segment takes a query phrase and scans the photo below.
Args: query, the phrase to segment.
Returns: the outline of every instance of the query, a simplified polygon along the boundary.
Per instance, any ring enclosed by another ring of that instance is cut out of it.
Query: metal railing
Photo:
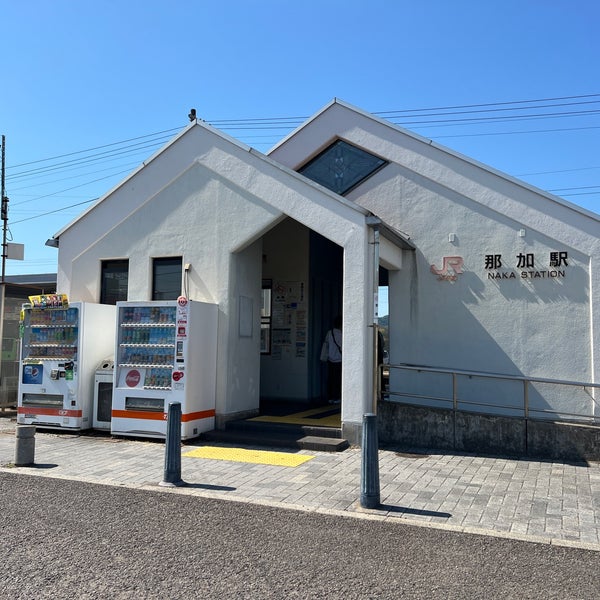
[[[461,410],[491,415],[515,416],[525,418],[549,418],[560,421],[595,423],[600,422],[600,405],[591,392],[595,389],[600,389],[600,384],[585,382],[546,378],[521,376],[408,364],[390,364],[381,366],[379,381],[379,397],[386,399],[404,398],[403,403],[421,406],[433,406],[426,401],[444,404],[455,412]],[[463,377],[471,381],[478,379],[486,381],[510,382],[520,384],[522,391],[521,401],[517,404],[503,404],[495,402],[474,401],[459,397],[459,381]],[[451,381],[451,397],[406,391],[386,389],[382,382],[389,378],[390,372],[396,369],[409,372],[435,374],[449,377]],[[546,408],[530,405],[531,390],[534,385],[566,386],[570,389],[578,388],[584,391],[591,410],[584,413],[563,410],[559,407],[550,407]]]

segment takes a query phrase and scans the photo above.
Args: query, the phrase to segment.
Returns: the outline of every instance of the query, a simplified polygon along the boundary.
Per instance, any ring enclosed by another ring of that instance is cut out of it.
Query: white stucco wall
[[[336,102],[289,139],[275,148],[269,155],[295,169],[339,137],[390,161],[388,165],[347,196],[411,238],[418,251],[404,253],[403,268],[390,274],[391,363],[404,362],[451,368],[590,382],[600,382],[600,281],[594,268],[600,258],[600,223],[599,218],[470,160]],[[580,390],[557,399],[557,387],[541,386],[532,393],[531,402],[541,408],[600,414],[589,395]],[[553,271],[548,265],[550,252],[568,252],[568,264],[561,278],[522,278],[521,271]],[[464,260],[464,272],[453,282],[439,280],[430,270],[431,265],[441,268],[444,257],[459,256]],[[496,381],[488,386],[474,385],[464,391],[467,398],[495,395],[500,402],[512,403],[521,390],[504,392]],[[485,269],[485,256],[501,254],[504,267],[499,270]],[[535,256],[535,268],[516,268],[518,254]],[[429,376],[428,391],[447,390],[447,382]],[[515,273],[514,279],[489,279],[488,272]],[[404,388],[415,383],[402,381]]]
[[[344,333],[344,353],[352,367],[344,371],[344,388],[352,391],[352,405],[344,406],[344,417],[359,421],[371,387],[370,371],[363,369],[365,350],[369,347],[368,332],[363,325],[372,301],[369,279],[367,211],[303,180],[292,172],[202,125],[194,125],[70,226],[60,232],[58,289],[74,300],[98,302],[101,260],[129,258],[129,300],[150,300],[152,257],[183,256],[183,263],[190,263],[189,298],[219,304],[217,396],[217,415],[231,414],[258,406],[259,382],[259,323],[262,235],[287,215],[344,248],[344,309],[349,318]],[[255,327],[251,338],[240,340],[238,325],[240,296],[253,300]]]

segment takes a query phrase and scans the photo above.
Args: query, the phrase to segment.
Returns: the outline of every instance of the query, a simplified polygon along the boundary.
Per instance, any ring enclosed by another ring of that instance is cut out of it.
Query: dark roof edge
[[[404,235],[383,222],[379,217],[373,215],[367,217],[366,220],[367,225],[378,230],[383,237],[398,247],[405,250],[415,251],[416,248],[414,244]]]

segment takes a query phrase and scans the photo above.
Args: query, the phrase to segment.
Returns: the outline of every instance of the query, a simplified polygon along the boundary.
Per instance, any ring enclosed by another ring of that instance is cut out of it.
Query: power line
[[[95,199],[88,200],[57,209],[43,213],[30,217],[16,221],[13,221],[11,224],[13,225],[24,222],[39,218],[53,214],[72,208],[83,205],[88,204],[95,201],[100,198],[93,198]]]
[[[600,98],[600,94],[589,94],[585,95],[579,95],[548,98],[524,100],[511,101],[488,103],[471,104],[454,106],[448,106],[428,108],[412,109],[407,109],[403,111],[393,111],[373,112],[372,114],[378,115],[397,112],[419,112],[433,110],[445,110],[471,108],[478,108],[492,106],[502,106],[518,104],[523,104],[541,102],[549,102],[553,101],[577,99],[588,98]]]
[[[15,168],[58,159],[66,157],[89,152],[96,150],[126,143],[158,135],[179,131],[182,128],[178,127],[179,128],[173,128],[141,136],[107,144],[83,150],[76,151],[69,153],[56,156],[13,165],[9,168]]]
[[[20,206],[24,204],[49,197],[68,191],[82,187],[122,174],[129,172],[129,169],[123,171],[99,178],[82,184],[54,192],[39,196],[35,198],[14,203],[13,206]]]
[[[472,117],[453,119],[445,119],[421,121],[416,121],[408,122],[407,125],[426,124],[435,124],[435,125],[447,123],[474,124],[478,124],[482,122],[493,122],[497,123],[549,118],[566,117],[589,115],[595,115],[600,114],[600,110],[591,110],[589,111],[572,111],[552,113],[543,113],[528,115],[506,115],[502,117],[493,116],[491,117]],[[391,121],[396,124],[403,124],[403,121]]]
[[[19,191],[34,187],[38,187],[41,185],[49,185],[55,183],[59,183],[71,179],[76,179],[99,173],[108,171],[125,166],[132,168],[139,164],[138,162],[134,162],[130,163],[127,163],[127,165],[116,165],[102,169],[93,171],[89,171],[85,173],[70,176],[45,182],[43,184],[37,183],[25,186],[18,188],[12,188],[12,193],[19,192]],[[73,169],[65,169],[65,171],[71,170]],[[19,194],[19,196],[23,196],[25,194]]]
[[[159,138],[159,139],[149,143],[144,144],[140,143],[131,145],[115,151],[98,153],[74,160],[64,161],[56,164],[29,170],[10,175],[8,179],[17,179],[23,177],[31,177],[37,175],[43,174],[57,170],[62,170],[67,167],[84,165],[93,162],[97,162],[104,158],[110,158],[155,147],[162,144],[168,138]]]
[[[432,139],[457,138],[464,137],[479,137],[490,136],[511,135],[537,133],[551,133],[556,132],[577,131],[597,129],[600,129],[600,126],[589,126],[585,127],[561,128],[548,129],[532,130],[509,131],[501,132],[472,133],[474,134],[460,134],[440,135],[432,136]]]
[[[593,185],[589,186],[568,187],[562,188],[555,188],[547,191],[555,192],[557,191],[578,190],[589,189],[600,188],[600,185]]]
[[[309,117],[304,116],[294,117],[247,118],[237,119],[221,119],[207,120],[206,122],[214,126],[225,125],[224,129],[237,129],[231,125],[240,124],[246,129],[289,129],[300,124]],[[384,111],[374,111],[373,115],[394,114],[404,114],[414,112],[423,112],[447,110],[528,104],[553,101],[592,98],[600,98],[600,94],[588,94],[586,95],[564,96],[560,97],[476,104]],[[180,131],[181,127],[168,129],[157,132],[77,151],[9,166],[10,169],[46,162],[54,161],[63,158],[92,152],[106,148],[127,144],[148,138]],[[577,113],[583,114],[596,113],[600,111],[567,111],[555,115],[571,116]],[[547,106],[558,106],[593,103],[598,103],[600,100],[557,104]],[[492,112],[496,110],[512,110],[503,108],[477,112]],[[550,113],[532,116],[539,117],[550,116]],[[522,110],[524,107],[515,107],[515,110]],[[101,153],[93,156],[101,156],[108,153]],[[129,148],[140,144],[133,144],[125,148]],[[22,172],[11,176],[21,175]],[[447,113],[451,114],[462,114],[460,113]]]
[[[570,169],[566,169],[551,171],[546,171],[526,173],[519,174],[518,176],[526,176],[546,174],[551,174],[567,172],[571,172],[587,170],[591,170],[600,169],[600,166],[595,166],[591,167],[586,167]]]
[[[459,127],[465,125],[479,125],[485,123],[503,123],[524,120],[576,117],[595,117],[600,110],[561,111],[526,114],[522,112],[557,107],[599,104],[600,93],[561,97],[436,107],[374,112],[375,115],[389,115],[389,119],[414,119],[405,125],[419,129],[430,127]],[[112,161],[162,145],[171,134],[183,128],[179,127],[164,130],[86,149],[13,165],[10,169],[41,165],[15,173],[11,172],[8,178],[15,183],[18,178],[22,183],[60,172],[76,171],[88,165]],[[238,131],[288,131],[305,121],[307,117],[274,117],[268,118],[223,119],[206,122],[223,130]],[[498,132],[467,133],[451,135],[432,136],[432,139],[461,137],[526,134],[597,129],[599,126]],[[62,193],[120,175],[129,169],[75,186],[15,203],[19,205]],[[18,190],[39,185],[49,185],[67,179],[83,178],[101,171],[88,172],[44,183],[21,186]],[[474,115],[483,113],[504,113],[490,116],[471,116],[464,118],[451,118],[457,115]],[[549,174],[587,169],[578,169],[540,172],[531,174]],[[430,119],[436,116],[448,116],[448,119]],[[273,136],[245,136],[258,139]],[[521,111],[521,114],[503,114],[512,111]],[[118,169],[126,165],[121,163],[113,167]],[[63,209],[58,209],[45,214],[52,214]],[[422,121],[413,121],[419,117]]]
[[[589,195],[600,194],[600,191],[596,192],[589,192],[573,193],[569,193],[561,194],[561,196],[569,197],[572,196],[578,196]]]

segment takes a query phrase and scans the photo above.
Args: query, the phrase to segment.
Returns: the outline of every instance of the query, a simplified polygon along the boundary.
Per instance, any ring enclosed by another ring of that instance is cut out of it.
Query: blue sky
[[[10,199],[9,220],[11,240],[25,244],[25,261],[7,261],[7,274],[53,272],[56,268],[56,250],[45,247],[44,242],[126,175],[188,123],[189,108],[196,107],[198,116],[262,151],[267,151],[297,123],[337,97],[368,111],[391,115],[391,111],[486,104],[496,112],[477,113],[481,119],[499,115],[506,102],[539,101],[510,106],[532,109],[511,121],[448,122],[449,116],[418,118],[399,115],[397,122],[448,147],[558,195],[589,210],[600,213],[600,37],[597,33],[600,5],[596,0],[453,0],[405,0],[201,1],[180,0],[28,1],[0,0],[4,50],[1,58],[0,133],[6,136],[7,195]],[[225,123],[250,119],[269,119],[255,123]],[[550,112],[560,114],[545,118],[534,116]],[[569,100],[541,100],[574,97]]]

